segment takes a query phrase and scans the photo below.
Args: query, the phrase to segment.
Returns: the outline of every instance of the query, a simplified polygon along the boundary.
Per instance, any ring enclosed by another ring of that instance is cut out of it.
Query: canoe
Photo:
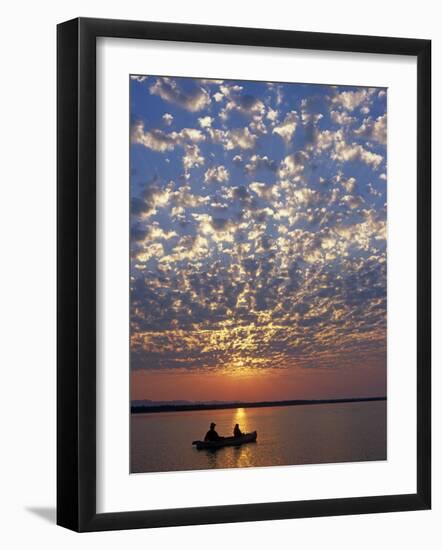
[[[253,432],[244,434],[239,437],[226,437],[220,440],[212,441],[195,441],[191,444],[194,444],[198,450],[207,449],[215,449],[228,446],[237,446],[241,445],[245,443],[255,442],[257,438],[257,432],[255,431]]]

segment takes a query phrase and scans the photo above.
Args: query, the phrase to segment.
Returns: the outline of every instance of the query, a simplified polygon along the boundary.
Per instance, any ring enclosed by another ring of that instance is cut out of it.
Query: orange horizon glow
[[[223,372],[180,372],[173,369],[163,372],[159,371],[133,370],[131,374],[131,400],[171,401],[182,399],[193,401],[208,401],[212,400],[229,401],[270,401],[292,399],[317,399],[386,396],[387,386],[385,362],[376,358],[370,362],[358,363],[358,357],[353,357],[356,364],[349,364],[332,368],[302,368],[259,371],[235,374]]]

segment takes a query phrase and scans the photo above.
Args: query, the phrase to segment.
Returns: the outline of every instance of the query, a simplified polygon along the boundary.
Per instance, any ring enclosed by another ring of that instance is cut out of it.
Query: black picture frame
[[[57,63],[58,215],[57,313],[58,317],[57,360],[57,524],[78,532],[264,520],[418,510],[430,509],[431,503],[431,342],[430,323],[431,131],[431,40],[365,36],[148,22],[79,18],[57,25],[58,59]],[[417,57],[417,360],[417,493],[409,494],[188,508],[107,513],[96,513],[96,251],[96,37],[107,37],[292,48],[329,51],[404,55]]]

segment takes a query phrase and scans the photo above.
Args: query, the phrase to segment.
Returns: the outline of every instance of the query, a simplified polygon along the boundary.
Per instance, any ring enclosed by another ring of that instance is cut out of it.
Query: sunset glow
[[[316,85],[139,76],[130,79],[131,107],[131,400],[244,400],[311,399],[386,395],[386,184],[387,94],[385,89]]]

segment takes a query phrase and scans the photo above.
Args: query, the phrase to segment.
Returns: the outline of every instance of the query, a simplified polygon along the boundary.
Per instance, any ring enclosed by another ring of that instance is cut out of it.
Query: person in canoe
[[[236,438],[240,437],[244,435],[242,431],[240,430],[239,425],[240,424],[235,424],[233,432],[233,436]]]
[[[210,425],[210,429],[209,430],[206,434],[204,440],[205,441],[217,441],[225,438],[219,436],[215,429],[216,424],[213,421]]]

